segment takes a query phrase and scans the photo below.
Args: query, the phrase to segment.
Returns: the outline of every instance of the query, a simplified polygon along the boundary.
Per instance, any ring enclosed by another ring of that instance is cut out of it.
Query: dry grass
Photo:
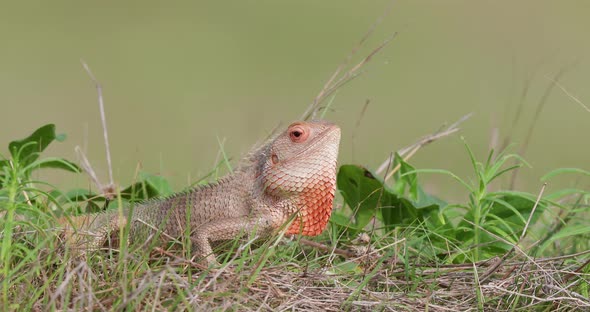
[[[365,267],[364,272],[335,274],[335,267],[326,266],[320,267],[313,263],[314,269],[310,269],[300,262],[288,262],[265,266],[257,275],[252,265],[239,269],[235,266],[209,271],[198,270],[188,273],[186,264],[167,264],[146,270],[134,276],[129,282],[132,286],[125,295],[118,281],[113,281],[108,275],[109,270],[98,273],[84,262],[69,266],[64,281],[52,289],[52,304],[56,309],[122,310],[131,305],[137,310],[167,310],[173,307],[177,310],[304,311],[378,310],[391,311],[463,311],[482,310],[486,311],[531,310],[569,311],[590,309],[590,301],[583,292],[589,275],[581,272],[585,267],[583,260],[588,258],[588,253],[565,257],[519,261],[515,259],[503,262],[485,283],[478,283],[479,277],[495,265],[493,260],[472,264],[445,265],[417,264],[405,265],[384,259]],[[65,293],[70,287],[72,302],[67,303],[63,300]],[[47,306],[39,303],[36,307]]]

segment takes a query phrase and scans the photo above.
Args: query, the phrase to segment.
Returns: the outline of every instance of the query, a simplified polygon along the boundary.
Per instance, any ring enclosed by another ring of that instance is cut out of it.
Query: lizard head
[[[316,121],[306,122],[300,121],[292,124],[269,144],[261,163],[259,177],[266,193],[288,204],[290,213],[295,213],[294,219],[286,233],[291,234],[301,234],[311,236],[320,234],[324,230],[331,213],[336,183],[336,172],[337,158],[340,139],[340,128],[332,123],[324,121]]]

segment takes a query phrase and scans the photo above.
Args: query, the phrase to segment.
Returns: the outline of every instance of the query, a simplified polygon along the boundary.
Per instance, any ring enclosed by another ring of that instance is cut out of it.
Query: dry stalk
[[[82,167],[87,173],[100,191],[107,200],[112,200],[116,195],[116,187],[114,181],[112,169],[112,165],[106,120],[102,90],[102,86],[97,80],[87,64],[87,63],[82,60],[81,62],[86,72],[94,83],[97,90],[98,102],[103,130],[103,134],[105,145],[107,163],[109,175],[109,183],[105,185],[101,183],[86,156],[82,151],[80,147],[77,145],[75,149],[81,160]]]
[[[577,103],[588,112],[590,112],[590,108],[581,101],[575,96],[571,93],[561,84],[558,81],[547,76],[545,76],[546,79],[552,82],[566,94],[566,96],[567,96],[575,102]]]
[[[397,153],[406,161],[410,159],[419,149],[437,140],[450,135],[460,130],[459,125],[468,119],[473,115],[471,113],[462,117],[456,122],[447,127],[443,127],[435,132],[431,134],[424,137],[417,142],[398,151]],[[394,154],[392,154],[379,166],[376,172],[377,174],[381,174],[384,171],[388,172],[388,168],[393,161]],[[385,181],[389,180],[400,168],[400,163],[390,170],[385,176]]]
[[[357,44],[353,48],[342,63],[338,65],[338,67],[325,84],[319,93],[301,116],[301,120],[315,119],[317,111],[320,109],[319,105],[329,96],[335,92],[338,89],[358,76],[362,73],[361,69],[398,34],[396,32],[388,38],[370,53],[362,60],[345,73],[341,75],[341,73],[350,63],[353,57],[366,41],[373,33],[377,27],[390,13],[393,5],[393,0],[390,7],[385,10],[384,14],[375,21]]]

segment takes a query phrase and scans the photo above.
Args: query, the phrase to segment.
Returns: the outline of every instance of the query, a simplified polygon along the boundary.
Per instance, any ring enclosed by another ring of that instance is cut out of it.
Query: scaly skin
[[[291,220],[285,234],[318,235],[323,231],[330,217],[335,190],[336,165],[340,136],[340,127],[324,121],[294,122],[284,131],[248,156],[235,172],[221,179],[216,183],[177,194],[165,199],[148,201],[134,207],[130,220],[129,241],[142,243],[157,236],[162,243],[183,237],[186,226],[190,226],[190,235],[195,253],[210,263],[216,263],[210,242],[234,239],[254,232],[259,236],[270,236]],[[128,220],[116,211],[108,211],[103,213],[58,219],[70,244],[95,248],[103,246],[112,238],[118,238],[118,230],[125,226]],[[128,216],[129,211],[125,209],[123,216]],[[157,229],[160,235],[154,235]]]

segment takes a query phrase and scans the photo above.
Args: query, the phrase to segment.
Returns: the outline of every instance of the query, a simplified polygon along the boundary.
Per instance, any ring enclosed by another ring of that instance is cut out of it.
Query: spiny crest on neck
[[[246,155],[241,159],[236,168],[236,171],[247,171],[256,167],[260,165],[261,161],[269,156],[269,151],[270,147],[275,140],[282,133],[278,130],[281,128],[277,127],[270,133],[266,139],[261,142],[256,143]]]

